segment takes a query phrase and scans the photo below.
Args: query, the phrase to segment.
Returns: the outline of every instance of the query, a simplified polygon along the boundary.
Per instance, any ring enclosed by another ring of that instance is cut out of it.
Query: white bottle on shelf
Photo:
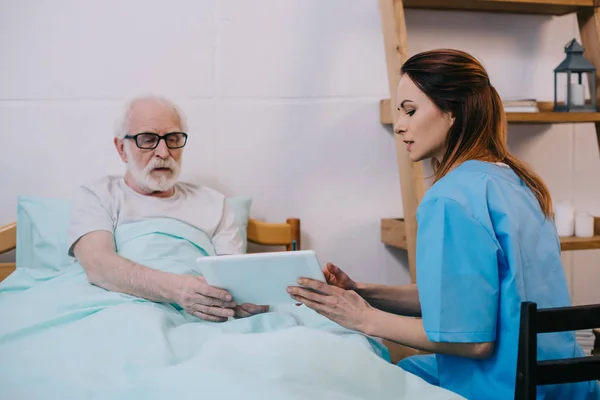
[[[564,237],[574,236],[575,223],[574,218],[574,209],[571,203],[567,201],[563,201],[556,204],[555,213],[555,222],[557,230],[559,236]]]
[[[585,212],[577,212],[575,218],[575,236],[580,237],[594,237],[594,216],[589,213]]]

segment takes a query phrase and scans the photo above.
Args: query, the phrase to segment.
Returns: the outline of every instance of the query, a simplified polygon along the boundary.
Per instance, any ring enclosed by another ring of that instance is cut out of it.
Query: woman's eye
[[[416,110],[410,110],[412,111],[407,111],[406,114],[410,116],[414,115],[415,111]]]

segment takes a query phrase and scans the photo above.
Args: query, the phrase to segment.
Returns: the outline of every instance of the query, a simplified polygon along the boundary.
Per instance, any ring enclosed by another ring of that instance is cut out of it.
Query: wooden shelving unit
[[[526,13],[556,15],[576,13],[585,55],[598,69],[596,93],[600,104],[600,0],[416,0],[379,0],[390,94],[394,95],[398,84],[401,65],[408,57],[407,33],[404,8],[513,13]],[[407,249],[411,279],[415,282],[416,221],[416,211],[425,191],[422,162],[411,162],[401,142],[401,138],[396,137],[397,156],[404,213],[403,228],[389,220],[382,222],[382,241],[391,245],[402,243],[402,247]],[[507,121],[512,124],[553,124],[576,123],[595,123],[598,139],[600,147],[600,112],[553,112],[553,102],[538,102],[539,113],[506,113]],[[385,124],[393,124],[398,112],[394,97],[380,101],[380,123]],[[599,240],[583,240],[572,238],[563,238],[563,250],[600,248]],[[399,230],[404,230],[405,234],[401,239],[397,238]]]
[[[404,219],[387,218],[381,220],[381,241],[385,244],[394,247],[405,249],[407,241],[405,223]],[[567,251],[593,249],[600,249],[600,217],[596,217],[595,220],[594,237],[561,237],[560,239],[562,251]]]
[[[489,12],[512,13],[538,14],[555,15],[563,15],[577,12],[594,7],[594,0],[491,0],[404,0],[404,7],[408,9],[458,10],[463,11]]]
[[[538,108],[541,112],[510,112],[506,114],[508,123],[515,124],[552,124],[575,123],[591,123],[600,122],[600,112],[553,112],[553,102],[538,102]],[[384,99],[380,101],[380,120],[381,124],[388,125],[393,124],[393,119],[390,108],[390,99]]]

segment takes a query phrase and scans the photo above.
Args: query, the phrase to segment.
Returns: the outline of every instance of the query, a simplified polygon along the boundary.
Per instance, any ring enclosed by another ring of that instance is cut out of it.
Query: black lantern
[[[584,49],[574,38],[565,47],[566,58],[554,71],[554,111],[561,112],[567,112],[571,111],[580,112],[596,112],[596,69],[592,63],[583,56]],[[558,85],[557,80],[558,74],[566,74],[566,94],[564,103],[559,104],[557,97]],[[589,100],[586,100],[582,75],[584,76],[589,73],[588,81],[590,88],[591,95]]]

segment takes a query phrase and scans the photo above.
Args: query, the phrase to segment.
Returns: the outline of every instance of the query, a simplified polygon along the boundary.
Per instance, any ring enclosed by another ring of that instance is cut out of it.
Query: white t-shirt
[[[79,187],[73,201],[68,235],[69,255],[73,257],[73,245],[84,235],[93,231],[103,230],[114,234],[116,228],[122,224],[153,218],[172,218],[202,230],[212,241],[216,254],[221,255],[242,253],[243,244],[239,229],[235,222],[233,213],[228,207],[225,196],[217,191],[206,187],[180,182],[175,185],[174,195],[167,198],[148,196],[137,193],[126,184],[122,176],[108,176],[93,181],[88,184]]]

